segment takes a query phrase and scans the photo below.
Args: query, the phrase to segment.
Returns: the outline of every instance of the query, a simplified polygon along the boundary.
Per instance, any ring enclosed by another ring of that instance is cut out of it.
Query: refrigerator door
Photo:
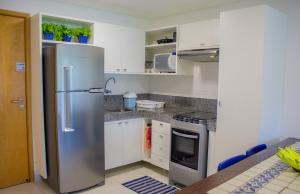
[[[91,88],[104,88],[104,49],[99,47],[83,45],[68,45],[58,44],[56,47],[56,91],[66,91],[87,90]]]
[[[58,158],[60,193],[62,193],[80,190],[93,186],[97,184],[104,183],[104,177],[105,173],[104,164],[104,129],[103,102],[104,98],[103,93],[75,92],[61,92],[56,93],[57,107],[56,105],[57,111]]]

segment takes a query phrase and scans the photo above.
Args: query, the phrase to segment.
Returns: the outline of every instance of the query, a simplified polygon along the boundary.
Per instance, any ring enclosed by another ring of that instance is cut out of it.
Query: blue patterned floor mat
[[[168,185],[152,178],[148,176],[146,176],[126,182],[122,184],[124,186],[139,194],[171,194],[175,193],[178,189],[176,187]]]

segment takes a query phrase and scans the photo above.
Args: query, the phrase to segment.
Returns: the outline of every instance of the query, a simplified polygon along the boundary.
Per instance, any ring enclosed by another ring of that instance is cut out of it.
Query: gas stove
[[[216,119],[216,114],[212,113],[202,112],[190,112],[188,113],[179,114],[174,116],[171,122],[171,126],[172,130],[171,135],[171,155],[169,169],[169,179],[171,183],[179,183],[183,185],[188,185],[201,180],[206,177],[207,161],[208,133],[207,126],[207,120]]]
[[[185,113],[176,115],[172,118],[175,119],[175,120],[184,122],[198,124],[205,124],[207,120],[216,119],[216,114],[212,113],[204,112],[188,112],[190,113]]]

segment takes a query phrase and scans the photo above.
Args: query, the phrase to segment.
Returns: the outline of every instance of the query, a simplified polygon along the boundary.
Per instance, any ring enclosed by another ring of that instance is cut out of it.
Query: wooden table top
[[[269,147],[265,150],[258,153],[234,165],[214,174],[201,181],[195,183],[190,186],[187,187],[175,193],[178,194],[201,194],[206,193],[210,190],[227,181],[240,174],[254,166],[267,159],[277,153],[277,149],[279,146],[282,147],[289,146],[295,143],[300,139],[290,138],[273,145]]]

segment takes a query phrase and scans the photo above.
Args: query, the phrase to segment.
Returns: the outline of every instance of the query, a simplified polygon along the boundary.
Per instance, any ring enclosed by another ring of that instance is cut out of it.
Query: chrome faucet
[[[110,80],[114,80],[113,81],[115,85],[115,81],[116,82],[114,77],[111,77],[107,79],[105,83],[105,87],[104,92],[106,94],[111,94],[112,92],[112,91],[107,89],[107,85]]]

